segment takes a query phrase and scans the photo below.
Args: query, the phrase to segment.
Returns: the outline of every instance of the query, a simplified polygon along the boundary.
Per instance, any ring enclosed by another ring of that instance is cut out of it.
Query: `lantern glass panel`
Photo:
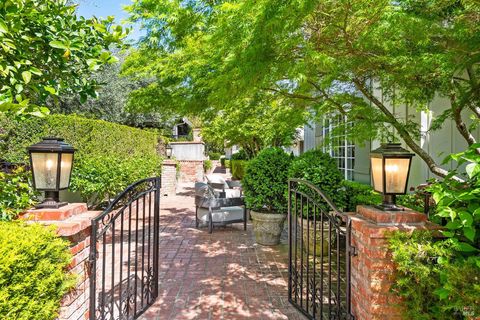
[[[382,193],[384,192],[383,183],[383,159],[381,158],[371,158],[372,177],[373,181],[373,186],[375,190],[376,191]]]
[[[390,193],[401,194],[405,193],[406,184],[408,177],[409,166],[411,159],[409,158],[386,158],[385,161],[386,187],[386,193]]]
[[[36,188],[39,189],[53,190],[57,189],[57,180],[58,158],[58,153],[31,153],[33,170],[34,174],[35,184]]]
[[[73,158],[73,154],[65,153],[66,154],[62,154],[60,173],[60,189],[64,189],[68,188],[70,181],[70,175],[72,167]]]

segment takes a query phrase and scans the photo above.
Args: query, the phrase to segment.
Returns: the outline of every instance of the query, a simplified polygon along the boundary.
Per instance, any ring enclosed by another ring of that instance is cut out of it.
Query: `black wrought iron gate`
[[[329,198],[324,195],[321,190],[314,185],[306,181],[291,178],[289,182],[289,213],[288,217],[289,243],[289,276],[288,289],[289,301],[309,319],[352,319],[350,301],[350,257],[354,252],[350,244],[350,221],[347,216],[341,213]]]
[[[102,214],[92,220],[90,255],[90,320],[123,320],[135,319],[143,313],[154,301],[158,294],[159,212],[160,190],[160,178],[149,178],[137,182],[131,185],[114,200]]]

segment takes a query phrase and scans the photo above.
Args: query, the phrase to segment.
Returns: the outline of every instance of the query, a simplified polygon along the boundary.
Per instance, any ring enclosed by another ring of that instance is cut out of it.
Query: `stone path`
[[[196,319],[263,319],[306,319],[288,302],[287,293],[288,269],[287,261],[289,249],[285,243],[275,247],[265,247],[254,244],[251,224],[245,232],[241,223],[222,228],[215,228],[213,234],[208,234],[207,228],[195,229],[195,221],[193,188],[186,187],[174,197],[161,197],[160,256],[160,273],[159,296],[154,305],[147,310],[141,318],[145,320]]]

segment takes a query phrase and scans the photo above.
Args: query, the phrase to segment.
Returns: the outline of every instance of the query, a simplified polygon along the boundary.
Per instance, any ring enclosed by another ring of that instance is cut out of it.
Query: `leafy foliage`
[[[34,206],[37,193],[32,187],[30,181],[30,173],[23,167],[19,167],[11,173],[0,172],[0,220],[12,220],[25,209]]]
[[[68,248],[68,243],[57,236],[54,227],[45,227],[38,224],[27,224],[15,222],[0,222],[0,319],[30,319],[35,320],[56,319],[61,299],[74,284],[74,278],[65,272],[72,258]]]
[[[232,177],[234,179],[242,180],[245,174],[246,168],[247,167],[249,162],[246,160],[230,160],[230,165]]]
[[[49,100],[57,101],[59,95],[70,93],[78,94],[83,102],[89,96],[96,97],[97,82],[90,78],[92,71],[100,69],[106,64],[116,62],[116,58],[108,51],[111,45],[120,44],[121,40],[126,34],[121,26],[113,26],[113,16],[104,21],[96,18],[86,19],[75,15],[76,6],[68,4],[68,0],[15,0],[0,2],[0,111],[12,112],[17,115],[28,114],[40,115],[49,111],[43,106]]]
[[[474,144],[466,151],[456,154],[451,155],[446,159],[451,159],[456,160],[459,166],[466,165],[466,169],[467,177],[465,182],[458,182],[451,179],[446,179],[433,184],[429,188],[436,203],[436,211],[435,216],[446,219],[448,222],[445,226],[448,230],[443,232],[444,235],[458,241],[458,248],[462,251],[468,253],[476,252],[478,254],[480,250],[480,155],[478,151],[480,144]],[[450,175],[454,175],[457,171],[452,171]],[[480,257],[477,258],[480,264]]]
[[[480,316],[480,265],[474,257],[459,257],[456,253],[459,244],[452,239],[435,241],[430,232],[418,231],[410,235],[403,232],[395,233],[389,241],[389,246],[393,254],[393,259],[396,264],[395,283],[394,291],[402,297],[405,311],[404,319],[425,320],[435,319],[439,320],[474,318]]]
[[[288,170],[291,163],[291,157],[279,148],[268,148],[261,151],[254,159],[250,160],[245,172],[242,182],[245,197],[245,201],[248,208],[257,211],[272,213],[286,213],[287,205],[287,201],[285,196],[288,186]]]
[[[343,177],[341,173],[338,169],[336,161],[327,154],[324,153],[319,150],[309,150],[293,160],[288,172],[288,178],[294,178],[306,180],[317,186],[324,194],[330,198],[336,206],[343,209],[345,202],[345,194],[341,187]]]
[[[213,164],[211,160],[207,159],[208,160],[204,160],[203,167],[204,165],[204,170],[205,172],[209,172],[213,167]]]
[[[352,181],[344,180],[343,182],[343,186],[345,190],[345,211],[350,212],[355,212],[358,205],[377,205],[381,203],[382,199],[381,195],[375,192],[371,186]]]
[[[161,160],[157,152],[159,138],[156,133],[98,120],[92,120],[73,115],[51,115],[44,118],[31,118],[20,121],[0,117],[0,127],[4,128],[3,139],[0,148],[3,158],[11,162],[22,163],[28,163],[26,147],[39,141],[45,136],[55,136],[62,137],[76,148],[75,159],[70,190],[81,192],[85,200],[91,204],[96,205],[114,196],[130,184],[141,178],[158,175],[160,171],[160,164]]]
[[[153,127],[157,128],[162,127],[170,128],[173,124],[171,113],[159,113],[143,112],[141,106],[134,103],[127,105],[128,97],[131,91],[140,88],[149,82],[146,80],[135,80],[129,77],[124,77],[120,75],[121,64],[124,60],[125,54],[121,52],[114,52],[119,59],[119,63],[111,64],[107,65],[101,69],[94,72],[92,77],[100,86],[97,90],[95,97],[88,97],[87,101],[82,101],[76,93],[61,96],[57,105],[49,105],[52,112],[66,114],[75,114],[90,118],[99,119],[111,122],[137,127]]]
[[[229,117],[240,119],[231,122],[241,126],[226,125],[223,130],[238,130],[240,134],[247,134],[250,127],[255,136],[260,131],[248,113],[257,114],[261,109],[273,123],[289,124],[272,115],[276,107],[298,109],[322,115],[334,113],[345,115],[356,124],[347,131],[349,139],[360,142],[373,138],[382,138],[386,132],[392,131],[426,162],[433,173],[443,177],[448,174],[418,143],[418,121],[413,117],[402,118],[392,112],[391,105],[406,105],[410,115],[425,109],[435,96],[441,96],[449,100],[448,112],[440,116],[434,127],[439,128],[443,120],[452,118],[459,133],[469,145],[476,141],[462,116],[470,113],[477,124],[480,113],[478,105],[480,72],[478,51],[480,47],[480,6],[477,0],[447,1],[440,0],[364,1],[284,1],[272,0],[223,2],[201,1],[175,2],[164,0],[137,0],[129,8],[131,20],[143,23],[147,35],[125,65],[126,72],[140,77],[156,79],[150,85],[135,92],[131,99],[139,99],[152,109],[169,108],[201,113],[213,119],[212,114],[219,114],[228,125]],[[243,110],[236,117],[235,109]],[[266,103],[255,104],[265,99]]]
[[[232,154],[230,160],[246,160],[250,159],[250,157],[247,152],[243,149],[241,149],[237,152]]]

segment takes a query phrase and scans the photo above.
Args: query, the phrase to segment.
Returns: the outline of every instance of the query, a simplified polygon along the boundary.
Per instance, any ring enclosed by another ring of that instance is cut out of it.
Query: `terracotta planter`
[[[250,214],[253,221],[253,226],[256,242],[259,244],[268,246],[280,244],[280,238],[287,215],[286,214],[282,214],[262,213],[251,210]]]
[[[303,219],[298,218],[297,222],[298,224],[298,230],[303,227],[302,233],[303,245],[303,249],[311,255],[315,254],[317,256],[322,256],[322,246],[323,250],[324,256],[328,256],[329,244],[329,221],[323,222],[323,240],[322,237],[322,223],[318,220],[314,225],[313,220],[309,220],[309,223],[307,223],[307,219]],[[332,232],[332,243],[335,238],[335,232],[333,227]],[[316,228],[316,236],[314,240],[314,234]],[[302,226],[302,219],[304,221]]]

